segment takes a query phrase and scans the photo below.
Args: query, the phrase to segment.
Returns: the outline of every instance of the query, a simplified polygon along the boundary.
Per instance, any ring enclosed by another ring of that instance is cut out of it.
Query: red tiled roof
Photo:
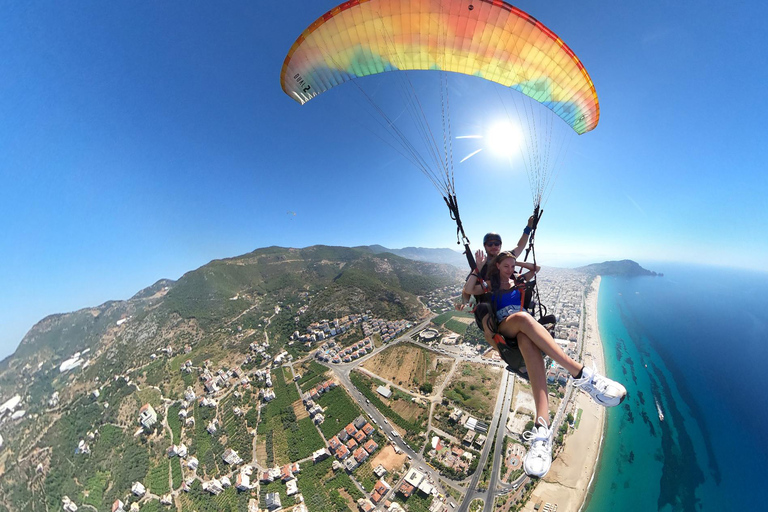
[[[357,448],[359,449],[355,450],[354,455],[355,459],[359,462],[361,462],[368,458],[369,454],[362,448]]]
[[[345,457],[349,454],[349,450],[346,446],[342,445],[338,449],[335,454],[339,459],[343,459]]]
[[[406,482],[403,482],[399,489],[399,491],[403,496],[407,498],[411,496],[414,490],[414,486]]]
[[[386,493],[389,488],[388,487],[382,480],[378,480],[375,485],[374,488],[377,492],[381,493],[382,495]]]
[[[373,453],[378,447],[378,445],[371,438],[364,446],[365,450],[369,453]]]

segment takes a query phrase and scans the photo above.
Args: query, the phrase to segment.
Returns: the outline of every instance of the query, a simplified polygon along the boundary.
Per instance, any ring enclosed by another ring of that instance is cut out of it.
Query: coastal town
[[[198,360],[191,345],[169,346],[150,354],[147,365],[85,389],[88,400],[106,410],[117,386],[143,398],[130,423],[83,432],[72,448],[73,457],[87,459],[111,429],[127,430],[136,441],[163,448],[165,461],[152,467],[144,480],[134,480],[112,504],[112,511],[157,510],[157,506],[192,510],[209,500],[212,509],[287,510],[298,512],[327,509],[329,496],[348,507],[363,510],[428,510],[432,512],[467,509],[474,502],[482,502],[484,511],[500,505],[502,510],[566,509],[583,499],[587,485],[571,487],[548,478],[540,482],[529,479],[520,468],[526,448],[521,436],[534,415],[528,384],[506,372],[498,354],[483,343],[464,342],[463,333],[472,323],[470,315],[452,310],[461,285],[439,289],[423,300],[438,316],[416,324],[400,319],[380,319],[369,313],[316,321],[290,335],[290,344],[301,344],[304,356],[292,350],[272,351],[268,341],[250,343],[248,354],[239,361]],[[597,288],[581,273],[554,269],[541,275],[542,299],[559,318],[555,339],[572,357],[580,358],[586,346],[592,356],[600,351],[596,328],[584,324],[585,311],[596,298]],[[568,438],[583,435],[583,429],[574,429],[574,417],[588,424],[587,416],[597,414],[578,392],[573,394],[566,372],[554,364],[548,364],[547,375],[556,427],[568,436],[558,442],[552,474],[561,479],[568,469],[557,466],[576,443]],[[146,384],[146,371],[161,363],[179,374],[186,385],[179,396],[166,395],[160,388]],[[25,420],[24,397],[15,395],[0,406],[0,428]],[[491,387],[485,393],[487,406],[478,409],[462,376],[478,373]],[[92,355],[83,350],[59,365],[63,375],[86,368]],[[61,495],[62,510],[94,509],[84,496]],[[401,368],[415,366],[420,359],[425,379],[405,378]],[[318,486],[331,479],[338,488],[330,494],[317,493]],[[58,391],[48,397],[51,411],[60,408]],[[591,440],[601,427],[598,417],[588,435]],[[35,470],[43,476],[48,469],[42,461]]]

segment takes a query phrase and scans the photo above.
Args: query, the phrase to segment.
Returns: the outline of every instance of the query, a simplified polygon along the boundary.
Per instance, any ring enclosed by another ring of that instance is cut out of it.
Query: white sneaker
[[[523,467],[526,474],[532,477],[536,477],[541,478],[546,475],[550,468],[552,463],[552,431],[546,425],[542,418],[539,418],[539,422],[544,424],[538,427],[534,426],[532,430],[523,434],[525,440],[531,441],[531,445],[526,454],[523,463]]]
[[[593,399],[597,403],[606,407],[611,407],[619,405],[626,397],[627,391],[623,385],[597,373],[594,368],[589,368],[584,365],[582,377],[578,379],[574,379],[574,385],[586,391]]]

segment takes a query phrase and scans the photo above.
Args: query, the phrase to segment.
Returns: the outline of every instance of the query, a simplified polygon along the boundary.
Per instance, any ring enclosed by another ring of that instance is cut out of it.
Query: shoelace
[[[597,373],[593,365],[591,369],[591,375],[582,377],[581,379],[574,379],[575,386],[587,392],[591,396],[595,397],[596,401],[599,395],[608,396],[608,391],[611,381],[605,377]]]
[[[574,385],[578,387],[583,388],[586,386],[597,387],[598,381],[592,382],[595,378],[598,375],[594,366],[590,368],[585,368],[584,375],[580,378],[574,380]]]
[[[540,427],[534,426],[532,430],[523,433],[523,439],[527,441],[532,441],[532,448],[534,443],[538,440],[545,440],[549,438],[549,428],[547,423],[541,416],[536,420],[542,425],[543,425],[547,432],[547,436],[542,436],[539,431],[540,431]]]

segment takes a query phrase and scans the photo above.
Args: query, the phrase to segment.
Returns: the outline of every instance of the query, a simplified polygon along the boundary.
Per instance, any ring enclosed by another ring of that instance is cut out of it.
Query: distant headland
[[[663,276],[663,274],[648,270],[640,266],[637,262],[630,260],[622,260],[620,261],[607,261],[600,263],[591,264],[577,269],[593,275],[613,275],[629,277],[642,276]]]

